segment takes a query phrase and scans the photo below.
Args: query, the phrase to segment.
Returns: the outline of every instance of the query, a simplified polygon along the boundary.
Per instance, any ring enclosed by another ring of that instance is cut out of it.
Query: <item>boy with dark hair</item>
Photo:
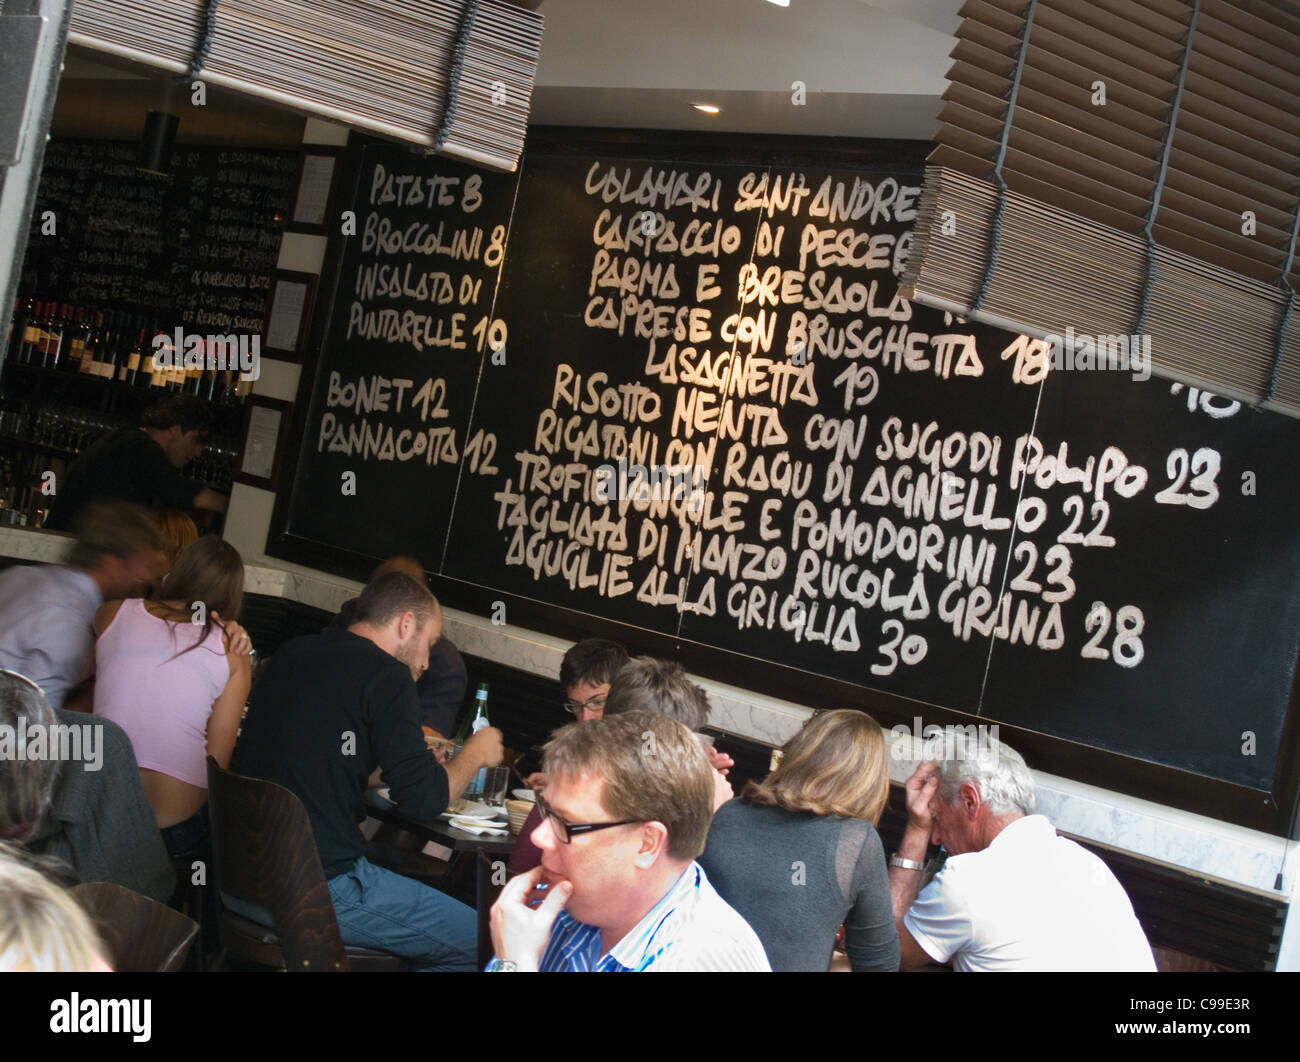
[[[628,662],[629,654],[624,647],[610,640],[599,638],[589,638],[574,644],[564,655],[560,670],[560,681],[570,701],[577,700],[576,696],[569,697],[571,689],[585,684],[597,689],[609,686],[623,666]]]

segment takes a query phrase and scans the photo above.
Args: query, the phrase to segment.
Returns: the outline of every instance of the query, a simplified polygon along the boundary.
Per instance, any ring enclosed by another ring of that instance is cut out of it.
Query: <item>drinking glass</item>
[[[503,806],[509,779],[509,768],[502,766],[487,769],[483,798],[484,803],[494,806]]]

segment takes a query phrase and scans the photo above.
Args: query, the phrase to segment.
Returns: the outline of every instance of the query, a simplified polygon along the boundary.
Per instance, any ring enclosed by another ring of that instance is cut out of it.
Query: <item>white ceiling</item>
[[[546,20],[532,117],[536,123],[932,139],[961,0],[792,0],[786,9],[762,0],[544,0],[538,9]],[[721,105],[720,115],[705,116],[690,106],[697,101]],[[795,81],[805,84],[805,104],[792,103]]]
[[[962,0],[792,0],[786,9],[762,0],[543,0],[538,9],[546,19],[531,121],[544,124],[837,136],[887,137],[932,140]],[[132,76],[78,50],[69,53],[65,78],[97,78]],[[691,108],[698,101],[721,106],[719,115],[705,115]],[[804,83],[803,104],[795,104],[795,81]]]

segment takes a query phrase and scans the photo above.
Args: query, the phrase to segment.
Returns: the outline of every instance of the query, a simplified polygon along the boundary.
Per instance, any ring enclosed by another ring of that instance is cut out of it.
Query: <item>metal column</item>
[[[28,238],[29,228],[62,67],[73,0],[0,0],[0,341],[7,333]],[[7,351],[0,347],[0,368]]]

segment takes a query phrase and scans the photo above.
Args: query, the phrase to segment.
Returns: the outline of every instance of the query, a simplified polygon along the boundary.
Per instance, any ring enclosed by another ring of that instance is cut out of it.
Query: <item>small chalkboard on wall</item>
[[[273,491],[278,490],[280,483],[280,472],[288,434],[291,403],[260,395],[252,394],[246,399],[239,454],[234,478],[236,482]]]
[[[272,276],[262,349],[281,360],[300,361],[304,350],[318,277],[314,274],[277,269]]]
[[[334,200],[334,187],[338,166],[340,148],[312,146],[304,149],[295,185],[295,200],[289,216],[290,231],[318,234],[325,233]]]

